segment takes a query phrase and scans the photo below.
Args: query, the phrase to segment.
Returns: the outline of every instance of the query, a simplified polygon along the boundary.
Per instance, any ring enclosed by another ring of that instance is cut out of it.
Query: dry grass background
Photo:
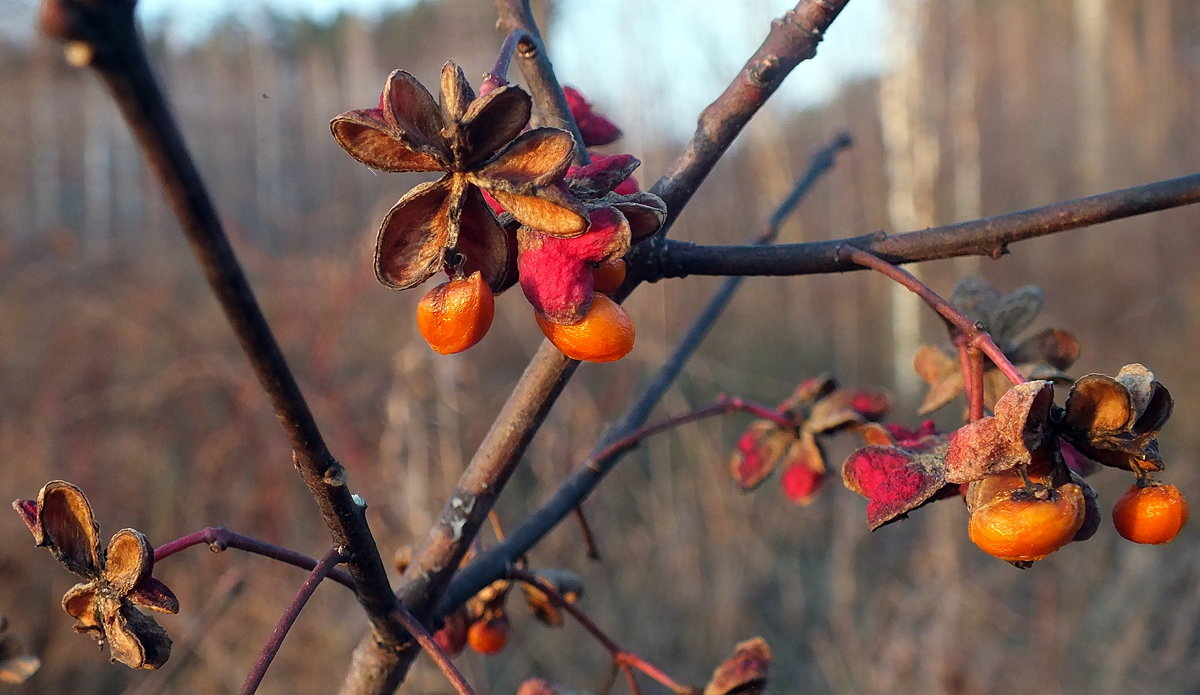
[[[833,483],[810,508],[791,507],[770,483],[753,495],[738,494],[725,475],[725,455],[746,420],[734,417],[655,438],[626,460],[586,505],[606,561],[590,564],[571,523],[555,531],[532,553],[533,564],[571,567],[589,582],[584,607],[617,639],[683,681],[701,683],[738,640],[762,634],[776,651],[774,693],[1186,693],[1200,688],[1200,543],[1192,528],[1166,549],[1122,543],[1110,527],[1023,573],[985,556],[966,540],[964,508],[946,501],[872,535],[864,529],[862,500]],[[159,544],[207,525],[222,525],[318,556],[326,538],[269,409],[114,113],[89,75],[63,70],[52,46],[5,46],[0,115],[23,135],[0,140],[0,326],[0,498],[30,497],[50,478],[69,479],[89,491],[105,536],[132,525]],[[367,255],[374,223],[408,182],[355,168],[326,135],[330,115],[368,102],[388,69],[402,64],[428,79],[448,54],[479,70],[494,42],[484,3],[442,2],[369,26],[347,19],[331,28],[287,25],[267,40],[232,30],[217,42],[184,49],[159,45],[167,82],[256,289],[336,455],[347,464],[385,554],[420,538],[540,337],[518,292],[500,298],[496,325],[479,348],[441,359],[425,348],[411,327],[416,295],[388,292],[371,281]],[[976,3],[965,24],[956,0],[922,4],[917,119],[942,147],[927,193],[932,224],[957,220],[956,183],[972,168],[980,174],[978,210],[992,214],[1196,171],[1195,95],[1200,93],[1200,10],[1192,3],[1108,1],[1098,55],[1084,2]],[[945,292],[965,273],[981,273],[1006,291],[1030,282],[1047,289],[1046,310],[1036,325],[1069,328],[1085,346],[1077,374],[1146,362],[1176,394],[1176,412],[1163,437],[1169,479],[1200,500],[1197,429],[1200,212],[1184,209],[1020,244],[1003,260],[938,262],[923,269],[928,283]],[[73,636],[57,601],[72,582],[11,516],[0,516],[0,607],[45,665],[18,693],[223,693],[235,690],[304,573],[233,551],[214,556],[198,548],[162,564],[156,573],[179,593],[184,612],[162,620],[177,641],[169,666],[150,675],[108,665],[89,638]],[[843,382],[894,386],[888,283],[861,273],[830,277],[749,280],[658,414],[675,414],[727,392],[774,403],[804,376],[832,369]],[[843,128],[858,141],[786,227],[787,240],[830,238],[889,227],[887,165],[878,82],[862,82],[819,111],[763,113],[674,228],[677,238],[736,242],[759,226],[812,152]],[[497,508],[510,525],[545,498],[668,351],[716,279],[692,278],[642,288],[628,303],[639,328],[639,348],[618,365],[584,366],[564,394]],[[513,643],[501,658],[464,655],[458,661],[482,692],[508,693],[525,677],[539,675],[592,691],[607,672],[606,654],[575,625],[551,632],[517,611]],[[334,692],[364,623],[347,591],[330,585],[303,612],[260,693]],[[664,143],[642,155],[644,181],[662,171],[678,144]],[[409,692],[450,691],[423,661],[410,678]],[[1103,500],[1113,501],[1127,481],[1112,472],[1094,479]],[[895,418],[909,422],[917,394],[901,392]],[[975,158],[962,150],[964,122],[979,133]],[[941,340],[935,320],[920,322],[926,340]],[[949,78],[964,63],[972,66],[966,86]],[[836,462],[855,444],[844,438],[831,447]],[[975,106],[955,110],[965,88]]]

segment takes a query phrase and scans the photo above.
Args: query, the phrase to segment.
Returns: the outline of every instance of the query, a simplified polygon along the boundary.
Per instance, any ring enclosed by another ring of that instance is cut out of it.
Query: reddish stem
[[[592,454],[582,465],[599,471],[599,462],[622,453],[637,446],[642,440],[659,433],[693,422],[715,416],[736,412],[747,412],[760,418],[769,420],[783,428],[794,428],[798,423],[791,417],[765,405],[745,400],[739,397],[720,396],[714,403],[639,429],[612,442],[606,447]]]
[[[983,418],[985,405],[984,368],[981,351],[969,345],[959,333],[954,339],[959,352],[969,407],[969,422],[976,422]]]
[[[400,605],[393,613],[392,617],[406,628],[446,677],[459,695],[474,695],[474,691],[461,672],[455,667],[447,653],[439,646],[434,638],[421,622]]]
[[[484,77],[484,81],[480,89],[479,96],[483,96],[495,90],[508,84],[507,74],[514,54],[520,42],[532,40],[529,32],[522,29],[517,29],[510,32],[506,37],[500,49],[493,67]]]
[[[543,578],[521,569],[510,568],[508,575],[511,580],[524,583],[545,593],[552,603],[569,614],[606,649],[612,654],[615,665],[629,674],[629,668],[636,669],[673,691],[680,694],[691,693],[691,689],[680,685],[659,669],[632,652],[623,649],[572,602],[568,600]],[[637,686],[631,683],[631,688]]]
[[[317,566],[318,561],[301,553],[233,532],[223,527],[208,527],[157,547],[154,552],[155,564],[183,550],[204,543],[214,552],[221,552],[230,547],[256,554],[311,571]],[[330,579],[345,586],[353,591],[356,587],[352,576],[345,570],[333,567],[327,575]]]
[[[981,350],[1014,385],[1024,383],[1026,379],[1003,353],[988,333],[917,278],[903,269],[859,248],[841,244],[834,254],[839,258],[876,271],[895,281],[916,294],[964,336],[968,347]]]
[[[252,695],[257,689],[271,663],[282,645],[284,639],[309,599],[315,591],[317,586],[343,558],[343,548],[332,545],[312,570],[285,611],[259,657],[255,662],[240,691],[240,695]]]

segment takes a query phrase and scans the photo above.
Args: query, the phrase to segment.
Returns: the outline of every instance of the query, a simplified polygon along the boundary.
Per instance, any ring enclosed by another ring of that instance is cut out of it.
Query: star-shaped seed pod
[[[164,613],[178,613],[178,600],[167,586],[153,577],[153,550],[145,536],[134,529],[122,529],[113,536],[106,550],[101,549],[98,526],[87,498],[79,488],[65,481],[52,481],[42,488],[36,500],[16,500],[13,505],[31,531],[37,545],[45,547],[70,571],[86,580],[69,589],[62,599],[63,609],[76,620],[74,630],[93,636],[102,646],[107,641],[112,660],[134,668],[155,670],[169,659],[172,642],[170,636],[154,619],[138,610],[137,606]]]
[[[1029,379],[1047,379],[1066,384],[1070,380],[1064,372],[1079,356],[1079,344],[1071,334],[1061,329],[1048,328],[1018,342],[1015,337],[1031,324],[1042,309],[1044,298],[1042,290],[1032,284],[1003,295],[980,278],[965,278],[955,287],[949,302],[965,315],[982,324],[997,345],[1017,368]],[[956,355],[936,346],[926,345],[920,347],[914,358],[914,369],[930,388],[918,411],[922,415],[932,412],[949,403],[963,391],[964,385],[961,365]],[[991,408],[1008,389],[1011,382],[989,361],[985,361],[984,386],[984,404]]]
[[[538,128],[522,133],[531,113],[531,97],[517,86],[504,85],[477,98],[459,66],[447,61],[442,71],[440,103],[411,74],[398,69],[389,75],[377,108],[348,111],[331,119],[331,134],[353,158],[372,168],[388,172],[445,172],[443,178],[414,187],[390,209],[379,230],[374,265],[379,282],[398,290],[414,287],[448,265],[459,265],[466,275],[478,270],[495,292],[504,289],[514,278],[510,238],[484,200],[481,190],[486,190],[520,222],[552,235],[573,236],[583,233],[588,225],[586,211],[561,184],[576,145],[570,133],[554,128]]]
[[[531,224],[523,223],[517,232],[519,277],[525,296],[539,313],[553,323],[570,325],[581,321],[589,309],[594,293],[593,265],[625,256],[632,245],[650,236],[660,228],[666,217],[666,204],[654,194],[634,190],[623,195],[614,190],[631,179],[631,174],[641,164],[633,155],[594,155],[592,164],[582,167],[571,167],[563,181],[573,197],[582,202],[587,211],[590,222],[588,232],[569,238],[549,233]]]
[[[1061,422],[1062,436],[1084,455],[1104,465],[1143,474],[1164,469],[1163,462],[1158,450],[1157,436],[1172,412],[1173,400],[1166,387],[1156,380],[1153,373],[1140,363],[1123,366],[1115,378],[1100,374],[1089,374],[1076,381],[1069,392]]]
[[[786,496],[795,503],[805,505],[812,501],[826,478],[825,454],[818,438],[850,427],[856,427],[878,419],[885,414],[890,404],[890,397],[881,391],[869,389],[838,389],[836,382],[828,374],[801,381],[791,396],[778,406],[777,412],[793,419],[797,425],[788,428],[766,419],[755,420],[741,435],[730,462],[730,473],[740,488],[748,491],[757,487],[778,468],[782,468],[780,482]]]

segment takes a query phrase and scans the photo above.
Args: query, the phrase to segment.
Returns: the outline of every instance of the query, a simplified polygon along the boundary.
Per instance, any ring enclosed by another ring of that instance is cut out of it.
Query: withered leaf
[[[926,437],[904,446],[869,446],[856,450],[844,462],[842,472],[844,485],[849,489],[867,498],[867,520],[869,529],[874,530],[932,499],[946,484],[946,452],[948,445],[944,437]]]
[[[748,491],[754,489],[774,471],[780,459],[797,436],[793,432],[782,428],[768,420],[757,420],[750,425],[740,437],[730,462],[730,471],[735,481],[741,489]]]
[[[724,661],[715,669],[709,682],[703,691],[703,695],[759,695],[765,689],[772,660],[772,654],[769,646],[763,638],[756,637],[736,645],[733,654]]]

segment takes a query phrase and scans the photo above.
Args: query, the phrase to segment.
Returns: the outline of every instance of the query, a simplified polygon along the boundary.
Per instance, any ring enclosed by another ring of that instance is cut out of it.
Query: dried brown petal
[[[545,186],[558,183],[569,167],[574,151],[575,144],[571,135],[565,131],[553,128],[537,128],[521,134],[493,158],[474,171],[472,182],[485,189],[499,188],[507,192],[520,193],[538,186]],[[525,225],[538,227],[516,216]],[[506,205],[506,209],[513,210]]]
[[[931,386],[918,410],[918,414],[925,415],[946,405],[963,392],[964,386],[961,369],[957,361],[951,358],[939,348],[923,344],[918,350],[914,358],[914,369],[923,380]]]
[[[158,612],[172,614],[179,613],[179,603],[177,598],[169,588],[159,580],[151,576],[147,576],[125,597],[134,604]]]
[[[1000,293],[983,279],[976,277],[967,277],[959,281],[953,289],[949,301],[963,313],[976,320],[983,320],[983,315],[989,313],[991,308],[1000,300]]]
[[[514,240],[498,221],[478,189],[468,186],[464,196],[457,250],[463,257],[463,273],[468,276],[478,271],[495,294],[510,285],[509,276],[513,274],[510,264],[515,260],[515,250],[509,246]]]
[[[67,614],[76,620],[75,629],[81,632],[91,630],[98,630],[100,625],[99,619],[95,614],[95,602],[97,594],[95,583],[89,582],[75,585],[64,594],[61,603],[64,610]]]
[[[1128,390],[1117,381],[1103,374],[1089,374],[1076,381],[1069,394],[1066,402],[1064,422],[1070,429],[1082,432],[1087,431],[1116,431],[1124,429],[1132,422],[1133,416],[1131,397]]]
[[[443,125],[452,132],[442,131],[451,141],[458,133],[456,132],[467,111],[468,107],[475,98],[474,92],[462,69],[452,61],[446,61],[441,74],[440,103]]]
[[[30,678],[40,669],[41,663],[38,658],[30,655],[20,654],[0,658],[0,683],[13,684],[21,684]]]
[[[810,377],[801,381],[785,401],[779,405],[779,410],[797,410],[809,408],[820,399],[832,393],[837,387],[837,383],[830,374],[822,374],[815,377]]]
[[[1047,328],[1020,342],[1008,357],[1015,363],[1047,364],[1062,371],[1068,368],[1079,358],[1080,345],[1073,335],[1063,329]]]
[[[375,169],[392,172],[413,172],[446,170],[450,165],[450,153],[441,134],[441,118],[433,98],[420,82],[407,72],[397,70],[388,75],[378,108],[348,111],[331,120],[331,132],[339,144],[355,159]]]
[[[839,389],[817,401],[812,407],[804,424],[804,429],[816,433],[834,432],[847,426],[861,424],[870,420],[877,420],[885,414],[890,404],[890,397],[882,391],[871,389]]]
[[[759,695],[765,689],[772,660],[772,653],[766,641],[759,636],[735,645],[734,653],[715,669],[709,682],[703,691],[704,695]]]
[[[1027,285],[1001,297],[994,306],[988,308],[987,314],[981,318],[995,341],[1003,346],[1011,343],[1012,338],[1030,325],[1043,308],[1044,294],[1041,289],[1033,285]]]
[[[502,147],[518,136],[529,121],[532,105],[530,96],[518,87],[508,84],[474,100],[468,107],[461,123],[469,156],[462,164],[467,168],[472,168],[488,159]]]
[[[8,622],[4,616],[0,614],[0,683],[19,684],[27,680],[40,668],[41,662],[35,657],[25,654],[25,648],[21,641],[11,634],[7,634]]]
[[[1138,433],[1157,431],[1163,426],[1173,410],[1173,400],[1165,387],[1156,380],[1152,372],[1140,364],[1133,364],[1122,367],[1115,379],[1126,388],[1130,395],[1131,402],[1135,415],[1135,421],[1131,428]]]
[[[113,536],[109,544],[102,578],[118,595],[125,596],[140,582],[150,575],[153,565],[153,550],[145,536],[135,529],[126,528],[119,531]]]
[[[59,480],[46,484],[40,491],[38,499],[38,527],[42,532],[42,536],[38,541],[39,545],[45,545],[57,559],[73,573],[90,578],[98,575],[103,564],[98,528],[90,504],[82,491],[73,484]]]
[[[965,483],[1030,462],[1032,452],[1044,447],[1053,399],[1053,384],[1047,381],[1032,381],[1014,386],[997,402],[995,414],[965,426],[951,434],[946,459],[946,482],[959,484]]]
[[[637,192],[623,196],[610,194],[595,200],[592,204],[613,207],[622,213],[629,221],[632,241],[636,243],[652,235],[660,229],[667,216],[666,204],[656,195],[645,192]]]
[[[142,613],[130,605],[119,603],[115,609],[104,611],[104,634],[108,643],[112,660],[133,668],[153,670],[164,664],[170,656],[172,641],[168,633],[152,618]]]
[[[381,224],[375,254],[375,269],[377,278],[383,284],[397,290],[410,288],[423,282],[441,269],[444,263],[444,250],[448,243],[450,234],[448,205],[451,192],[451,180],[447,177],[437,181],[420,184],[404,195],[388,213]]]

